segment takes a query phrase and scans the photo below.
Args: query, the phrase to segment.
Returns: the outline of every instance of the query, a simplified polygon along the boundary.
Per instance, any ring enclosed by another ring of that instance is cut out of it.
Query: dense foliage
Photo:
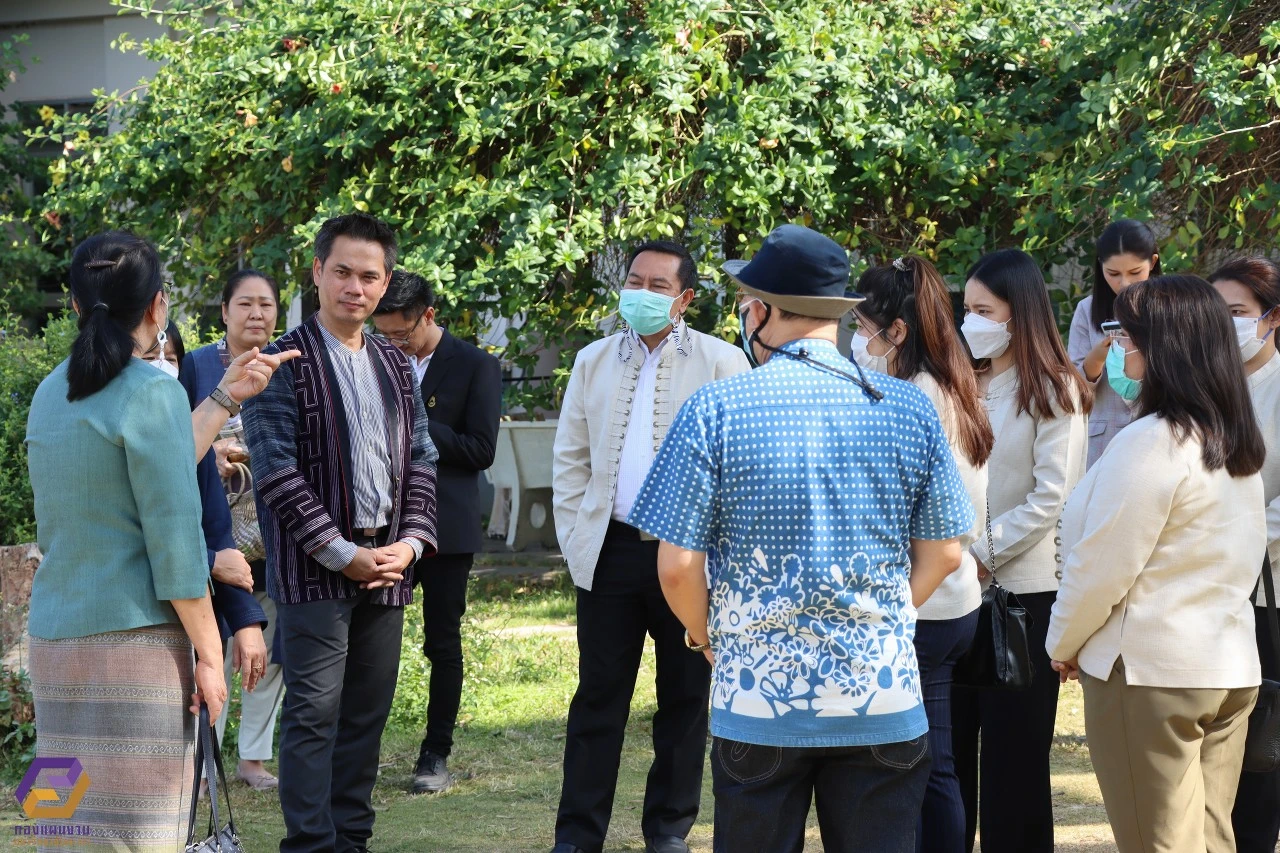
[[[315,0],[307,4],[194,2],[124,1],[163,21],[173,35],[140,48],[165,64],[145,92],[103,97],[95,114],[52,121],[49,138],[75,147],[54,163],[46,229],[81,236],[110,224],[130,226],[159,242],[180,282],[210,291],[239,258],[277,273],[297,289],[309,265],[308,242],[324,216],[355,208],[385,216],[402,234],[406,266],[424,272],[441,290],[450,322],[465,335],[496,317],[524,319],[507,333],[506,359],[527,369],[545,345],[562,345],[562,368],[613,307],[607,292],[620,279],[621,247],[643,237],[678,236],[701,252],[709,272],[720,258],[750,253],[767,230],[785,220],[813,223],[868,260],[912,250],[935,256],[954,282],[982,251],[1015,243],[1031,249],[1069,287],[1096,231],[1114,213],[1157,219],[1170,234],[1164,257],[1171,267],[1202,267],[1221,248],[1271,248],[1275,242],[1279,0],[1147,0],[1124,9],[1076,0],[783,0],[765,5],[682,0],[592,2]],[[727,332],[735,321],[710,294],[699,302],[698,326]],[[525,387],[529,402],[554,402],[557,387]],[[95,135],[108,121],[123,124],[118,134]]]
[[[31,195],[30,189],[42,176],[48,160],[27,146],[23,130],[35,124],[53,121],[52,107],[34,108],[29,104],[17,109],[0,110],[0,310],[21,317],[38,317],[43,306],[43,296],[37,285],[41,279],[55,275],[63,257],[62,240],[55,234],[44,240],[41,216],[40,200]],[[6,88],[27,70],[18,56],[19,47],[26,41],[26,35],[16,34],[0,40],[0,99]]]

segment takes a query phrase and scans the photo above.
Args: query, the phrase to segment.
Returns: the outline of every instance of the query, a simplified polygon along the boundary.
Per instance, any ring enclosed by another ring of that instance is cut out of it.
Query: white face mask
[[[962,324],[961,330],[975,359],[994,358],[1000,356],[1006,351],[1013,335],[1007,328],[1008,322],[998,323],[976,314],[967,313]]]
[[[1266,343],[1266,338],[1259,338],[1257,333],[1260,320],[1266,317],[1270,311],[1258,318],[1232,317],[1243,361],[1247,362],[1259,353]],[[1267,337],[1272,333],[1268,332]]]
[[[179,371],[177,367],[164,358],[148,359],[149,364],[175,379],[179,377]]]
[[[851,342],[851,356],[856,363],[866,369],[888,374],[888,353],[881,355],[873,355],[868,352],[868,345],[871,339],[855,332]],[[876,334],[881,334],[884,330]]]

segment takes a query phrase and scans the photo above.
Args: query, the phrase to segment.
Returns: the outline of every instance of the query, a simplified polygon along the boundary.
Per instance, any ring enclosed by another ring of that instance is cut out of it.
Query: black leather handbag
[[[1255,707],[1249,719],[1243,766],[1245,772],[1267,773],[1280,770],[1280,682],[1263,678]],[[1274,579],[1268,555],[1263,561],[1262,582],[1265,591],[1266,613],[1273,653],[1280,658],[1280,618],[1277,614]]]
[[[1034,674],[1029,639],[1030,616],[1014,594],[1000,585],[997,574],[989,504],[986,516],[986,527],[991,583],[983,593],[975,638],[969,650],[955,665],[953,683],[964,686],[1007,689],[1024,689],[1030,687]]]
[[[217,739],[210,722],[208,707],[202,701],[198,723],[195,774],[189,819],[189,828],[185,849],[186,853],[244,853],[232,816],[230,798]],[[207,836],[203,841],[195,841],[197,809],[201,778],[207,781],[210,804],[210,814]],[[226,797],[227,823],[222,825],[219,814],[219,786]]]

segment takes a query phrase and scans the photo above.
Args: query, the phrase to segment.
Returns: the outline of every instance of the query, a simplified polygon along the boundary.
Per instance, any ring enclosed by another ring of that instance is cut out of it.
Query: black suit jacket
[[[483,536],[480,517],[489,508],[479,506],[479,475],[493,464],[499,422],[502,392],[501,368],[498,359],[473,345],[457,339],[446,330],[432,356],[421,385],[422,397],[427,415],[429,433],[439,453],[437,476],[437,518],[438,554],[467,554],[481,552]]]

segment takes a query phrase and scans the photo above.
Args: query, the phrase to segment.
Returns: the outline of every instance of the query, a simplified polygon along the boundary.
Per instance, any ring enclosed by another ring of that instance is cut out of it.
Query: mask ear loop
[[[1262,314],[1259,318],[1259,324],[1264,319],[1265,319],[1275,310],[1276,306],[1274,306]],[[1276,329],[1274,328],[1269,329],[1266,335],[1260,340],[1266,341]]]

